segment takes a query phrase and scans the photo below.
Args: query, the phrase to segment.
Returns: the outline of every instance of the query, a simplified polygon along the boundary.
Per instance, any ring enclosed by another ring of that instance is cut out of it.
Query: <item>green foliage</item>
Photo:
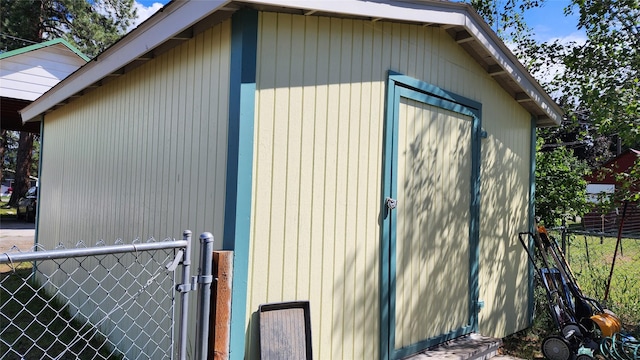
[[[584,176],[588,170],[586,164],[573,155],[573,151],[564,147],[558,147],[552,150],[543,152],[538,151],[536,157],[536,214],[546,226],[551,227],[560,224],[563,216],[572,215],[582,215],[588,210],[586,198],[586,183]],[[544,143],[540,138],[537,145],[539,149]]]
[[[0,23],[3,35],[0,39],[0,51],[8,51],[30,45],[32,43],[22,41],[20,38],[32,41],[39,39],[41,32],[38,23],[40,11],[36,7],[40,6],[38,2],[32,1],[24,1],[0,0],[0,12],[1,16]]]
[[[571,5],[564,12],[570,14],[577,13],[579,17],[578,27],[586,32],[587,40],[584,44],[574,43],[563,44],[558,41],[541,45],[541,51],[536,55],[549,63],[561,64],[564,71],[558,73],[546,86],[561,95],[559,101],[570,115],[582,114],[599,134],[610,136],[616,135],[620,136],[624,147],[631,147],[640,145],[640,112],[638,93],[640,89],[640,6],[637,0],[573,0]]]
[[[8,196],[3,196],[1,197],[0,198],[0,221],[2,221],[6,219],[15,219],[16,215],[16,208],[14,207],[9,206],[8,203],[10,197]],[[0,267],[0,273],[2,270],[1,265]]]
[[[3,33],[9,35],[0,38],[0,50],[5,51],[16,49],[29,44],[19,39],[24,39],[35,42],[57,38],[63,38],[74,45],[89,57],[94,57],[125,34],[132,21],[137,16],[134,6],[134,0],[46,0],[28,1],[0,0],[0,11],[3,15],[2,20]]]
[[[579,28],[584,29],[588,38],[585,43],[564,43],[559,40],[546,43],[537,43],[531,35],[531,31],[521,18],[527,9],[544,5],[544,1],[507,1],[503,8],[503,2],[492,0],[470,0],[471,4],[505,42],[514,44],[514,53],[564,109],[567,115],[561,127],[541,130],[537,135],[545,139],[545,144],[539,150],[547,151],[563,146],[572,148],[575,156],[586,161],[593,169],[615,156],[615,139],[620,138],[623,149],[640,146],[640,13],[639,0],[574,0],[564,13],[579,15]],[[561,201],[552,202],[549,194],[541,193],[540,187],[545,190],[566,189],[569,183],[561,177],[555,177],[544,168],[538,171],[545,174],[538,183],[538,197],[536,206],[540,215],[553,210],[548,207],[554,204],[564,207]],[[615,195],[624,199],[639,200],[640,171],[637,166],[630,171],[620,174],[618,179],[625,186]],[[583,166],[575,167],[580,176],[584,175]],[[543,161],[547,161],[550,154],[539,154]],[[538,166],[548,167],[545,163],[538,161]],[[556,213],[563,213],[564,209],[556,209]],[[550,181],[560,181],[556,185]]]
[[[519,37],[522,32],[527,32],[530,36],[530,29],[526,24],[524,20],[524,13],[528,10],[533,8],[542,6],[546,0],[508,0],[499,2],[494,0],[470,0],[469,3],[498,34],[505,39],[515,37]]]
[[[525,23],[524,16],[527,10],[534,8],[543,6],[546,0],[508,0],[504,1],[488,0],[470,0],[469,3],[478,13],[505,42],[515,44],[511,47],[518,59],[535,59],[539,57],[529,55],[536,52],[539,45],[533,38],[533,30]]]
[[[640,3],[636,0],[573,0],[573,6],[567,9],[567,13],[577,12],[579,19],[578,27],[586,31],[588,39],[585,44],[570,44],[564,52],[562,60],[566,70],[558,80],[564,85],[560,89],[567,95],[566,100],[572,108],[582,107],[589,112],[590,118],[601,134],[619,134],[626,146],[633,146],[640,143],[640,113],[639,109],[640,77]]]
[[[580,215],[586,211],[585,194],[586,184],[582,178],[586,173],[585,163],[576,159],[584,159],[589,166],[594,168],[615,156],[611,149],[615,137],[621,139],[623,147],[640,146],[640,79],[640,6],[638,0],[572,0],[572,5],[565,10],[566,15],[576,11],[579,16],[579,27],[585,30],[588,38],[585,44],[553,42],[539,43],[533,39],[531,29],[524,23],[523,16],[528,9],[544,5],[544,1],[521,1],[469,0],[471,4],[505,42],[513,44],[515,55],[556,99],[568,114],[561,127],[539,130],[538,136],[544,138],[545,143],[538,147],[536,204],[537,212],[548,226],[557,225],[563,215]],[[619,175],[618,180],[624,185],[615,196],[631,200],[639,199],[640,171],[637,166],[632,170]],[[563,146],[574,150],[562,150]]]
[[[640,201],[640,157],[639,155],[635,162],[631,167],[631,168],[624,172],[619,172],[615,174],[616,181],[619,185],[616,191],[616,201],[623,201],[636,202]]]
[[[15,168],[15,160],[17,155],[19,132],[13,131],[3,131],[1,140],[4,147],[4,151],[2,161],[2,169]]]

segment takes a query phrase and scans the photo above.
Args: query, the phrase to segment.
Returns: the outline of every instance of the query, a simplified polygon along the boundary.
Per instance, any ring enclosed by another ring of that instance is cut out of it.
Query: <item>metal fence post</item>
[[[196,338],[196,360],[205,360],[208,354],[209,326],[211,291],[211,284],[213,280],[213,243],[214,239],[212,233],[206,232],[200,235],[201,248],[200,265],[198,279],[198,292],[199,296],[198,303]]]
[[[561,234],[561,238],[562,250],[565,255],[567,254],[567,227],[566,216],[568,215],[563,215],[562,219]]]
[[[188,329],[187,325],[188,319],[188,296],[190,284],[190,262],[191,242],[192,232],[186,229],[183,233],[183,239],[187,241],[187,245],[183,256],[182,267],[182,280],[180,285],[178,285],[178,289],[180,292],[181,304],[180,313],[179,360],[187,360],[187,337]]]

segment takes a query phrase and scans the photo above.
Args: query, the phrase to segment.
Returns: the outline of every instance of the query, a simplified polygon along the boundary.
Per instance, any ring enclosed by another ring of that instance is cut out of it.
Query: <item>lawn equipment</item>
[[[576,279],[556,241],[548,233],[544,227],[538,226],[537,233],[527,232],[519,233],[519,238],[528,256],[545,291],[550,314],[558,330],[557,334],[549,336],[542,341],[542,351],[545,357],[550,360],[586,360],[593,359],[595,353],[599,350],[604,338],[610,337],[619,332],[621,328],[621,323],[617,316],[605,308],[596,300],[585,296],[577,283]],[[529,247],[527,239],[533,240],[534,248]]]

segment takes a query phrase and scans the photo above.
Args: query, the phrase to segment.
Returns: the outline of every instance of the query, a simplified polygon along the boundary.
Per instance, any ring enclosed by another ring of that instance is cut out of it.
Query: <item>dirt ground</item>
[[[33,223],[22,222],[11,219],[6,220],[2,219],[0,222],[0,253],[9,252],[14,245],[21,251],[29,251],[34,246],[35,232],[35,227]]]

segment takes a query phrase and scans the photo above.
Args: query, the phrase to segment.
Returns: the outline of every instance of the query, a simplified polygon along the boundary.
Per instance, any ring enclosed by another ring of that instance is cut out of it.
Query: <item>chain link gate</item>
[[[186,337],[188,332],[188,293],[195,290],[199,291],[195,359],[204,359],[207,353],[209,320],[213,235],[204,232],[200,237],[201,245],[200,267],[198,276],[190,277],[190,263],[191,231],[185,230],[182,240],[148,241],[125,244],[120,241],[110,247],[101,243],[94,247],[87,247],[81,242],[73,249],[56,248],[56,250],[7,253],[0,254],[0,351],[3,359],[186,359],[188,350]],[[176,269],[182,267],[181,283],[176,284]],[[177,297],[180,305],[179,313],[175,309]],[[179,315],[179,328],[175,326]]]

